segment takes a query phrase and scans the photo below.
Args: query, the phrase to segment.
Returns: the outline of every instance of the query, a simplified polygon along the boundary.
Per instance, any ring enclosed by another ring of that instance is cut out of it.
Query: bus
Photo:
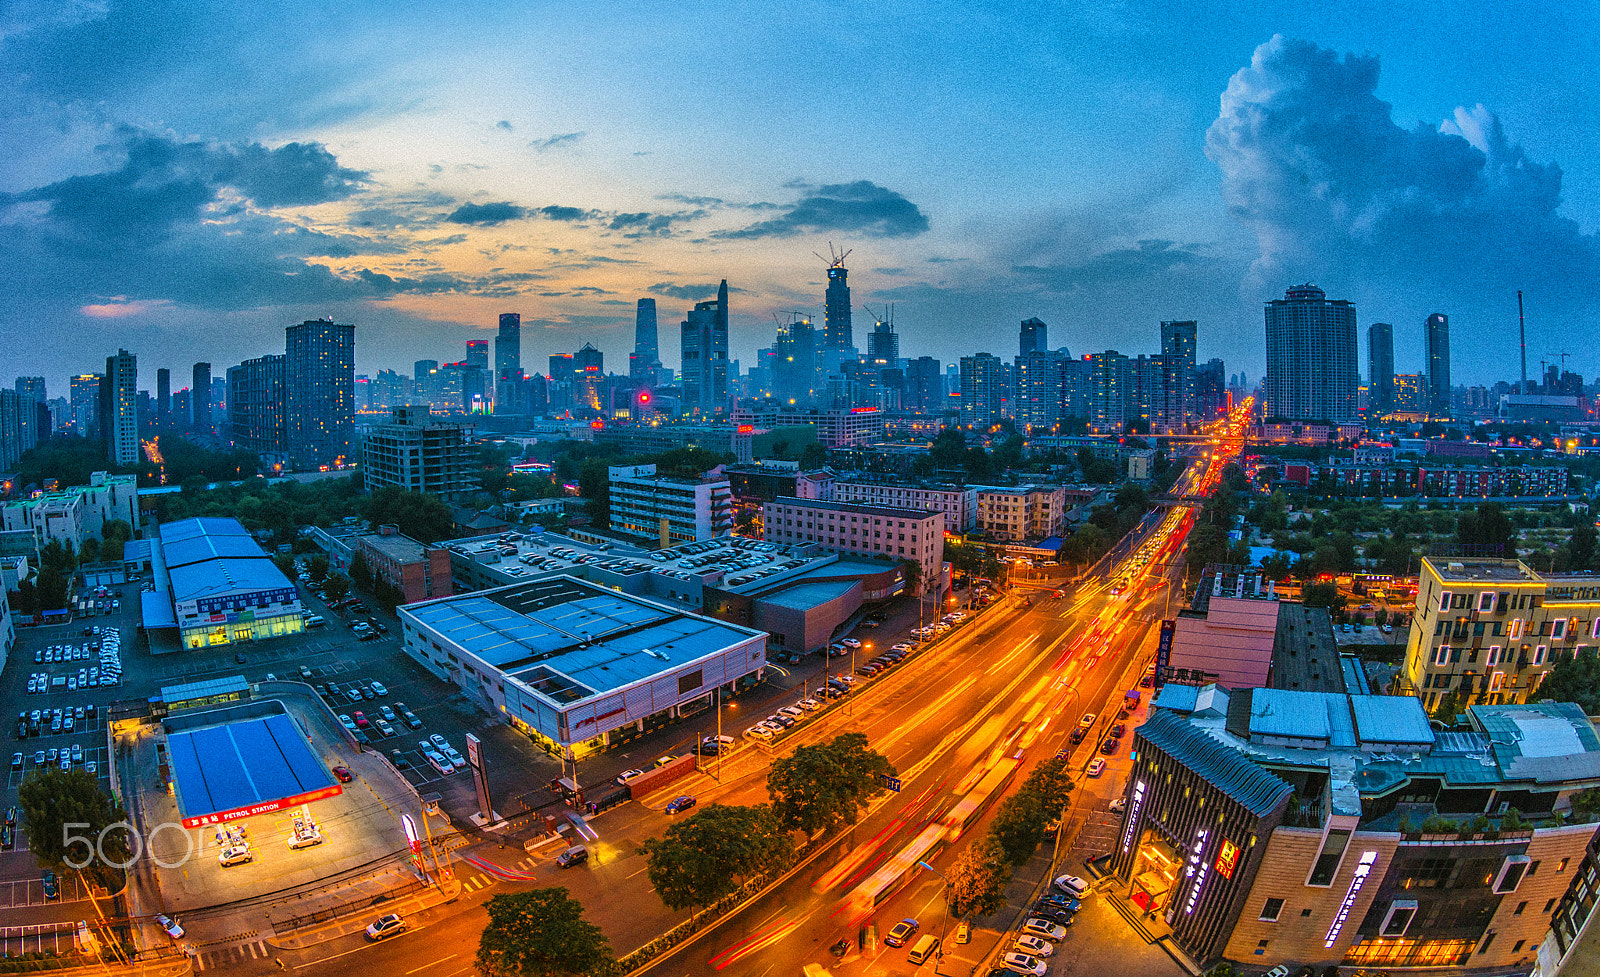
[[[961,836],[1011,781],[1022,762],[1023,754],[1019,749],[1015,754],[1003,757],[991,768],[979,782],[950,812],[944,820],[947,830],[947,840],[951,842],[958,840]]]
[[[903,848],[881,866],[847,898],[853,920],[861,918],[881,904],[922,871],[918,863],[935,857],[945,844],[947,828],[944,820],[938,820],[924,828],[911,843]]]

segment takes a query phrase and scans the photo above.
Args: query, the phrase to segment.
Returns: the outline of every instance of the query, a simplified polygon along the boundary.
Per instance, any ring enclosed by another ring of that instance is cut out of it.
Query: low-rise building
[[[734,425],[758,428],[774,428],[810,425],[815,428],[817,442],[828,448],[840,448],[877,441],[883,438],[885,426],[885,412],[873,407],[810,409],[761,405],[754,408],[735,409],[732,419]]]
[[[768,542],[792,546],[810,543],[837,552],[910,561],[919,567],[919,578],[913,590],[919,595],[935,585],[943,567],[944,515],[924,510],[803,499],[783,498],[766,505],[763,518],[764,536]]]
[[[977,528],[994,538],[1009,541],[1036,541],[1060,534],[1063,530],[1067,496],[1062,486],[1027,484],[1016,486],[980,486],[976,488]]]
[[[1421,697],[1430,712],[1452,694],[1457,704],[1529,702],[1559,655],[1593,651],[1600,643],[1600,576],[1591,573],[1565,574],[1539,572],[1518,560],[1423,557],[1403,668],[1397,678],[1401,691]]]
[[[88,485],[37,493],[30,497],[0,501],[0,530],[11,532],[32,531],[36,551],[53,541],[78,551],[86,539],[101,539],[106,522],[121,520],[136,532],[139,527],[136,478],[132,475],[111,475],[105,472],[92,473]]]
[[[366,433],[362,458],[363,484],[368,491],[388,487],[430,493],[448,501],[460,501],[479,489],[471,443],[473,427],[469,424],[432,418],[429,406],[394,406],[389,423],[373,425]]]
[[[236,519],[202,516],[162,525],[151,563],[157,589],[144,600],[144,624],[147,629],[176,627],[183,648],[193,649],[302,632],[303,628],[302,607],[298,591]]]
[[[841,478],[834,482],[833,501],[894,508],[934,511],[944,514],[946,531],[956,534],[962,534],[976,527],[978,519],[977,488],[972,486],[900,481],[884,481],[862,478]]]
[[[393,526],[384,526],[376,533],[357,536],[353,541],[356,548],[365,558],[375,577],[383,579],[402,593],[404,604],[453,595],[450,552],[442,546],[428,546],[400,533]]]
[[[831,500],[835,474],[827,469],[809,472],[802,471],[797,462],[773,461],[768,460],[729,466],[725,468],[734,504],[740,510],[753,509],[758,511],[766,503],[781,497],[790,497]]]
[[[642,540],[658,540],[663,548],[684,542],[704,541],[732,529],[732,499],[728,477],[717,469],[698,478],[684,478],[657,474],[656,465],[610,467],[609,481],[611,529]]]
[[[1583,863],[1596,825],[1573,822],[1572,797],[1600,784],[1600,739],[1580,709],[1569,704],[1473,706],[1467,731],[1435,732],[1415,698],[1262,689],[1180,688],[1171,709],[1165,689],[1134,737],[1134,757],[1110,864],[1115,881],[1109,893],[1162,920],[1177,945],[1204,967],[1224,959],[1246,966],[1520,968],[1530,965],[1550,925],[1550,913]]]
[[[766,663],[766,635],[758,631],[676,609],[563,575],[475,593],[427,601],[400,608],[404,651],[436,676],[459,685],[474,703],[552,751],[576,760],[627,736],[651,731],[680,717],[711,707],[716,689],[730,690],[761,679]]]

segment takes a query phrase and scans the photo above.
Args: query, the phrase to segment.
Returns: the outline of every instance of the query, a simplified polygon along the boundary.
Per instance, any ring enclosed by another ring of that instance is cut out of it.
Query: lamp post
[[[946,910],[942,923],[939,945],[936,955],[935,973],[938,974],[938,966],[943,957],[945,941],[947,937],[950,908],[948,891],[949,883],[948,877],[923,860],[919,860],[916,865],[940,877],[943,882],[943,891],[945,896]]]

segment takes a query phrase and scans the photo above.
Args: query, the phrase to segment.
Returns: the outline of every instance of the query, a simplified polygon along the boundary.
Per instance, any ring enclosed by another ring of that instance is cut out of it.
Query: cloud
[[[496,128],[508,132],[513,131],[513,124],[506,120],[501,120],[496,123]]]
[[[1205,256],[1193,246],[1184,247],[1167,240],[1142,240],[1134,247],[1113,249],[1077,262],[1048,266],[1020,265],[1013,269],[1023,280],[1040,284],[1055,292],[1074,292],[1086,287],[1112,285],[1138,281],[1164,273],[1182,265],[1191,265],[1205,261]]]
[[[799,186],[807,192],[783,214],[739,230],[716,233],[717,237],[739,239],[794,235],[807,232],[845,231],[875,237],[906,237],[921,234],[929,229],[928,220],[918,207],[900,194],[864,180],[845,184],[826,185],[818,187]]]
[[[697,301],[714,299],[721,283],[714,283],[707,285],[680,285],[672,283],[658,283],[647,287],[647,291],[688,301]],[[729,291],[738,291],[731,287]]]
[[[137,316],[169,308],[173,304],[166,300],[133,300],[123,295],[109,297],[104,303],[88,304],[81,306],[78,311],[86,317],[99,319],[110,319]]]
[[[551,205],[536,209],[533,213],[551,220],[571,222],[587,219],[593,216],[592,212],[581,208],[566,206]]]
[[[546,138],[530,141],[529,146],[537,152],[542,153],[556,149],[573,147],[588,134],[582,131],[553,135]]]
[[[497,202],[482,204],[468,202],[462,204],[454,211],[444,218],[448,222],[465,224],[494,225],[523,218],[527,213],[526,209],[509,202]]]
[[[1444,125],[1403,128],[1393,120],[1391,105],[1375,96],[1380,69],[1377,57],[1338,54],[1309,43],[1276,36],[1256,49],[1250,64],[1232,76],[1206,138],[1206,153],[1222,171],[1224,198],[1230,213],[1253,232],[1260,247],[1247,286],[1274,291],[1293,281],[1316,280],[1343,289],[1364,288],[1389,300],[1490,293],[1537,283],[1573,302],[1593,304],[1583,293],[1600,271],[1595,239],[1559,214],[1562,174],[1558,165],[1535,163],[1507,137],[1498,119],[1484,108],[1460,109]]]

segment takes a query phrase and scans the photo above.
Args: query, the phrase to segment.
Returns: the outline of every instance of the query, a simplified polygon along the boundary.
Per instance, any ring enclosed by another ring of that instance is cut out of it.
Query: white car
[[[848,637],[840,640],[839,644],[851,649],[859,649],[861,646],[861,641],[857,639]]]
[[[1054,945],[1048,941],[1036,935],[1023,935],[1016,940],[1014,947],[1015,951],[1039,957],[1047,957],[1053,955]]]
[[[630,769],[621,773],[615,778],[615,782],[620,786],[624,786],[636,778],[643,775],[644,771],[640,769]]]
[[[1047,970],[1047,966],[1044,961],[1028,954],[1013,951],[1007,953],[1002,957],[1001,964],[1003,968],[1012,972],[1030,977],[1043,977]]]
[[[452,764],[440,754],[436,751],[430,749],[423,752],[429,763],[442,775],[448,775],[454,773],[454,768]]]
[[[388,696],[388,689],[380,682],[376,681],[371,681],[370,685],[375,694],[379,696]]]
[[[1091,778],[1096,778],[1101,776],[1104,772],[1106,768],[1106,763],[1103,758],[1097,757],[1091,761],[1086,770],[1086,775]]]
[[[224,867],[247,863],[253,860],[253,855],[247,846],[233,846],[222,850],[218,857],[219,864]]]
[[[174,919],[162,914],[156,916],[154,921],[173,939],[181,939],[185,934],[183,927]]]
[[[1069,875],[1063,875],[1054,879],[1053,886],[1059,891],[1074,898],[1081,898],[1088,889],[1088,884],[1080,877]]]
[[[785,706],[780,708],[776,711],[783,715],[798,719],[804,715],[804,710],[796,706]]]
[[[815,698],[808,697],[799,701],[799,705],[805,709],[811,711],[816,711],[823,708],[823,704]]]
[[[746,729],[744,735],[765,740],[771,740],[774,734],[772,730],[763,725],[757,725]]]
[[[377,941],[402,932],[406,929],[407,924],[403,917],[397,914],[388,914],[377,919],[366,928],[366,934],[369,940]]]
[[[1034,918],[1028,920],[1022,927],[1023,933],[1028,936],[1041,938],[1047,940],[1058,941],[1066,937],[1066,929],[1060,925],[1041,919]]]

